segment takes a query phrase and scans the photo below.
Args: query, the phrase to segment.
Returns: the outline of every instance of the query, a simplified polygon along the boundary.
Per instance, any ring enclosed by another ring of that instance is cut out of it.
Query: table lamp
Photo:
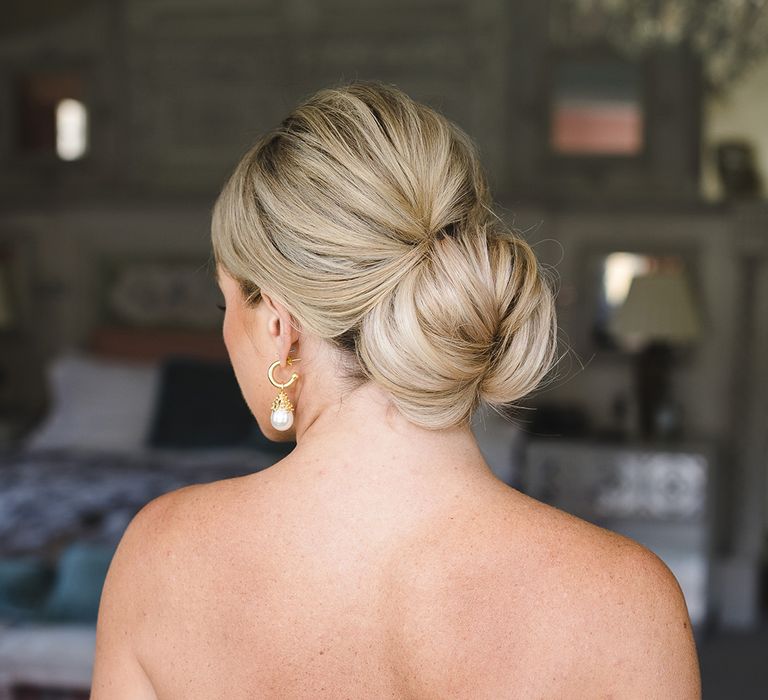
[[[624,302],[616,311],[609,323],[610,332],[624,345],[634,351],[635,373],[635,389],[637,393],[639,425],[642,437],[646,439],[674,436],[680,429],[679,408],[671,397],[669,379],[674,349],[688,344],[700,336],[700,324],[697,309],[682,269],[675,267],[634,277]]]

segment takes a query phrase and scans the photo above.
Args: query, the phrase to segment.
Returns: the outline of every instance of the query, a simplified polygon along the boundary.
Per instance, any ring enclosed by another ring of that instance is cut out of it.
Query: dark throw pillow
[[[173,357],[166,360],[161,367],[159,392],[154,417],[148,437],[148,445],[152,447],[184,448],[233,447],[249,447],[278,452],[287,452],[286,444],[273,442],[263,436],[245,401],[230,363],[226,361],[204,360],[182,357]]]

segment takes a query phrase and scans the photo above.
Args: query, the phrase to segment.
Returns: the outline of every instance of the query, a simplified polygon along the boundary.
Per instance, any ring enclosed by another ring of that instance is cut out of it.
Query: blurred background
[[[57,0],[5,0],[0,21],[0,698],[87,698],[99,594],[112,553],[128,521],[142,505],[167,489],[265,469],[292,447],[265,441],[243,403],[221,340],[221,296],[213,279],[209,240],[210,208],[225,178],[247,147],[314,90],[358,78],[391,82],[461,125],[477,142],[501,217],[524,234],[556,277],[564,357],[553,380],[509,420],[482,410],[475,419],[476,435],[495,473],[516,489],[642,542],[665,560],[681,583],[696,634],[706,698],[765,698],[767,693],[766,555],[768,492],[768,5],[758,0],[570,0]]]

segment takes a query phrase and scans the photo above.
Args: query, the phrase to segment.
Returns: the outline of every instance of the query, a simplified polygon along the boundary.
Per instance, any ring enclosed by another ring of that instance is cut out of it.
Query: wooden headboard
[[[172,355],[192,357],[200,359],[227,360],[228,356],[220,331],[207,331],[176,329],[137,328],[125,326],[105,326],[96,327],[90,337],[87,350],[94,355],[129,361],[146,362],[158,361]]]
[[[87,340],[86,350],[95,355],[130,361],[152,362],[171,356],[184,356],[202,359],[228,359],[221,332],[222,312],[216,307],[223,299],[214,279],[210,260],[191,253],[166,254],[149,253],[118,256],[114,254],[97,257],[96,265],[99,282],[99,308],[98,319]]]

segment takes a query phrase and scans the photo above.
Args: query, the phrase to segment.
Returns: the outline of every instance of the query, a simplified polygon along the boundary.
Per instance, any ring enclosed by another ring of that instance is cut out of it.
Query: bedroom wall
[[[182,3],[169,0],[115,0],[87,4],[78,15],[36,32],[7,36],[0,46],[3,86],[11,99],[13,74],[34,70],[71,70],[86,77],[94,116],[94,160],[78,174],[55,172],[49,186],[94,194],[89,178],[98,171],[100,187],[108,183],[110,193],[211,198],[236,158],[258,133],[279,122],[291,106],[321,86],[358,77],[374,76],[397,83],[411,93],[432,103],[464,126],[479,140],[489,169],[497,175],[504,170],[505,117],[512,76],[508,57],[510,32],[520,23],[510,20],[511,8],[502,0],[439,0],[430,2],[333,0],[320,5],[309,0],[198,0]],[[23,194],[25,185],[39,186],[39,181],[4,167],[2,184]],[[11,154],[13,117],[5,114],[0,126],[0,154]]]

